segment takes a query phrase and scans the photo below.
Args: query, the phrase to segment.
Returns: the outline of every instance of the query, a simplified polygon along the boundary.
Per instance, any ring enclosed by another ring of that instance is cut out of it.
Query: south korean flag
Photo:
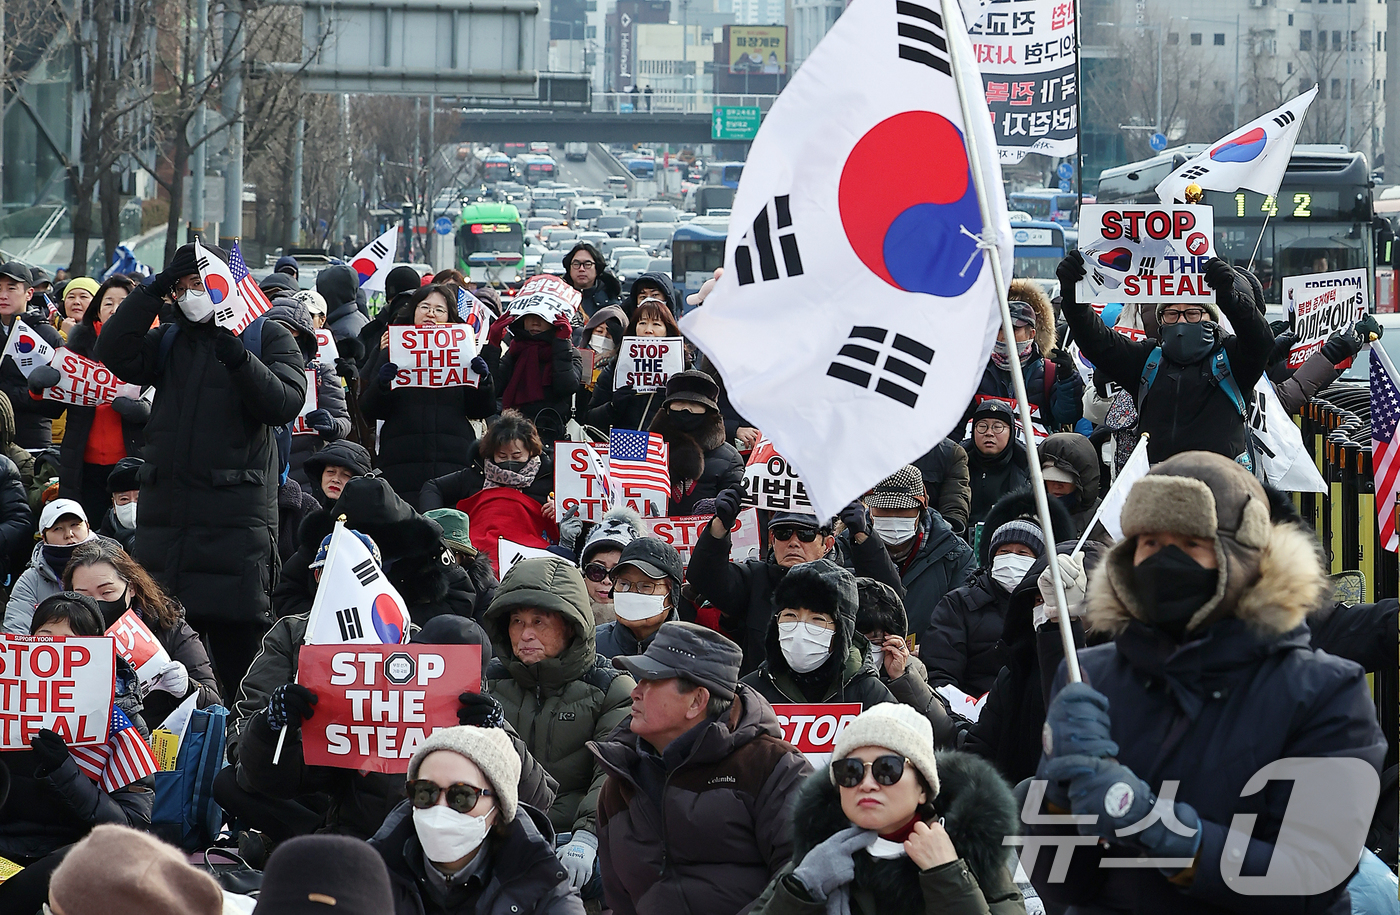
[[[48,365],[54,357],[54,349],[27,325],[23,319],[16,317],[0,358],[10,357],[26,378],[40,365]]]
[[[1012,246],[996,144],[961,9],[951,0],[862,0],[846,10],[775,102],[753,143],[734,203],[723,274],[703,306],[686,315],[681,328],[717,365],[735,408],[767,435],[803,479],[819,516],[830,516],[881,479],[924,454],[958,424],[984,372],[1000,321],[987,244],[1009,240],[991,250],[1011,276]],[[953,74],[961,74],[981,162],[970,165],[964,143],[965,124]],[[928,167],[895,176],[888,169],[895,150],[917,150]],[[996,224],[984,227],[971,168],[978,167]]]

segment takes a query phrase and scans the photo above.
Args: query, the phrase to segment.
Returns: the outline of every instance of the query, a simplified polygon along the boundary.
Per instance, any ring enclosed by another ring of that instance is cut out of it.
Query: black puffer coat
[[[136,288],[109,318],[97,342],[96,355],[123,381],[156,387],[156,397],[146,429],[145,463],[140,469],[140,517],[133,556],[187,607],[191,621],[251,622],[266,618],[276,571],[278,456],[272,428],[291,422],[301,411],[305,398],[304,361],[291,334],[274,321],[261,323],[261,358],[249,354],[243,365],[230,372],[214,355],[215,337],[225,332],[209,323],[195,325],[176,312],[177,333],[162,365],[159,355],[165,327],[152,328],[162,304],[143,287]]]
[[[495,409],[511,405],[535,424],[542,440],[548,448],[551,442],[567,439],[567,425],[574,413],[574,395],[583,388],[583,363],[581,354],[575,350],[570,339],[556,337],[556,328],[552,326],[542,334],[549,346],[549,379],[541,399],[517,404],[504,404],[503,398],[516,369],[517,354],[503,350],[500,345],[486,345],[480,353],[488,364],[495,381],[494,393],[498,402]],[[512,323],[511,332],[519,339],[526,340],[522,319]]]
[[[14,442],[23,448],[36,450],[49,447],[51,443],[51,422],[63,414],[66,405],[57,401],[31,398],[26,377],[9,355],[0,362],[0,388],[10,400],[15,416]],[[65,344],[55,329],[46,323],[31,321],[26,322],[37,335],[55,349]],[[15,323],[0,322],[0,346],[7,342]]]
[[[596,283],[591,287],[580,291],[581,299],[580,306],[586,315],[591,318],[601,309],[611,305],[616,305],[620,301],[622,292],[621,284],[617,278],[609,272],[605,271],[598,274]]]
[[[1013,437],[1007,448],[997,455],[989,457],[978,450],[971,439],[965,440],[962,445],[967,456],[971,490],[971,507],[969,517],[969,532],[980,522],[984,521],[996,502],[1010,493],[1028,486],[1030,481],[1027,457],[1024,445]]]
[[[26,559],[32,550],[33,536],[37,523],[35,516],[29,505],[19,468],[7,457],[0,453],[0,560],[8,568],[23,567],[22,559]]]
[[[668,516],[694,515],[696,503],[702,500],[712,500],[722,491],[742,484],[745,464],[738,452],[725,438],[723,417],[716,411],[706,411],[707,426],[692,434],[677,430],[669,411],[661,410],[651,420],[650,431],[660,433],[669,445],[669,463],[673,489]],[[675,495],[675,488],[683,488],[683,493],[678,499]]]
[[[298,482],[304,484],[310,481],[302,469],[307,459],[327,443],[336,442],[348,435],[351,427],[344,386],[339,375],[316,360],[317,346],[309,312],[305,304],[295,299],[279,298],[265,314],[268,320],[276,320],[294,330],[297,342],[307,367],[316,373],[316,410],[329,413],[332,428],[326,433],[311,431],[293,434],[290,454],[290,476]]]
[[[907,617],[907,629],[899,635],[913,634],[917,638],[922,636],[933,614],[934,609],[947,593],[963,585],[977,566],[973,551],[937,512],[929,508],[920,521],[918,548],[894,565],[899,571],[904,589],[903,604]],[[849,545],[851,538],[849,531],[844,531],[837,540]]]
[[[93,407],[69,405],[67,409],[62,442],[60,446],[60,486],[59,497],[81,500],[84,482],[84,453],[95,417],[99,410],[112,410],[111,406]],[[137,400],[137,412],[130,416],[121,417],[123,443],[128,457],[141,457],[145,426],[150,417],[150,404],[142,400]],[[70,333],[66,345],[69,350],[88,358],[95,358],[97,335],[91,324],[79,323]]]
[[[480,442],[475,440],[465,452],[466,466],[462,469],[427,481],[420,492],[418,502],[419,509],[424,512],[441,508],[456,508],[459,502],[480,492],[486,482],[483,456],[480,452]],[[545,450],[540,456],[540,466],[534,480],[523,492],[543,505],[554,491],[553,449],[552,444],[546,444]]]
[[[945,438],[926,454],[912,463],[922,475],[930,507],[935,508],[956,534],[964,535],[968,528],[972,496],[969,474],[969,456],[963,446],[949,438]]]
[[[1038,449],[1042,466],[1053,463],[1077,477],[1075,492],[1072,497],[1058,500],[1066,507],[1074,521],[1076,538],[1084,533],[1100,503],[1100,463],[1094,447],[1086,437],[1076,432],[1054,433],[1041,442]],[[1108,543],[1112,538],[1098,525],[1093,538]]]
[[[947,594],[934,609],[928,627],[919,640],[920,657],[928,668],[929,682],[935,687],[950,683],[970,696],[978,697],[990,689],[1004,663],[1000,640],[1010,595],[991,579],[989,570],[981,569],[963,586]]]
[[[325,298],[327,305],[326,327],[330,329],[338,344],[342,340],[357,338],[360,332],[368,322],[368,318],[360,311],[358,301],[359,283],[355,270],[347,265],[334,265],[318,272],[316,282],[317,291]]]

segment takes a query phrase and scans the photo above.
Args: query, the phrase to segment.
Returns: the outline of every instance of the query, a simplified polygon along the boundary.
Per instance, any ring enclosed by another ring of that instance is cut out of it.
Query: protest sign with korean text
[[[503,537],[498,537],[497,555],[501,579],[505,577],[511,567],[522,560],[533,558],[561,558],[556,554],[547,550],[520,544]]]
[[[0,634],[0,750],[29,749],[29,742],[41,728],[55,731],[69,747],[104,745],[108,740],[114,690],[115,652],[111,637],[58,637]]]
[[[595,523],[601,521],[610,504],[610,495],[607,471],[608,444],[565,441],[555,442],[554,468],[555,480],[555,498],[561,518],[576,510],[581,521]]]
[[[123,382],[101,363],[82,356],[62,346],[55,353],[50,366],[60,371],[60,382],[44,390],[44,399],[80,406],[93,407],[104,404],[109,404],[117,397],[136,399],[141,396],[141,388],[137,385]]]
[[[1077,300],[1082,303],[1105,302],[1214,302],[1217,293],[1205,282],[1205,265],[1214,254],[1213,211],[1209,206],[1085,205],[1082,209],[1079,249],[1084,257],[1087,276],[1077,284]]]
[[[306,434],[316,432],[313,428],[307,424],[306,419],[307,415],[317,409],[318,387],[316,370],[308,367],[305,371],[306,381],[306,395],[303,407],[293,424],[291,430],[293,434]]]
[[[792,467],[776,450],[771,441],[763,437],[753,449],[745,470],[743,504],[770,511],[788,511],[812,513],[813,508],[802,481]]]
[[[140,683],[145,684],[157,677],[162,669],[171,660],[167,651],[134,609],[128,609],[106,630],[106,634],[114,639],[116,651],[132,665],[136,672]]]
[[[684,370],[684,337],[655,338],[651,337],[624,337],[620,350],[614,377],[614,389],[630,385],[637,393],[651,393],[663,390],[670,376]]]
[[[577,310],[581,299],[581,293],[562,279],[548,274],[538,274],[525,282],[508,305],[507,313],[515,317],[521,317],[532,314],[552,323],[560,316],[569,317]]]
[[[303,646],[300,650],[296,682],[316,692],[318,699],[314,716],[301,727],[305,763],[367,772],[404,773],[415,750],[435,731],[458,725],[459,694],[481,690],[481,648],[477,645],[415,645]]]
[[[992,118],[1000,161],[1009,164],[1019,163],[1029,152],[1050,156],[1070,156],[1076,153],[1078,114],[1078,85],[1076,61],[1076,4],[1070,0],[998,0],[969,31],[977,64],[983,79],[986,104]]]
[[[804,754],[815,769],[819,770],[829,764],[837,737],[862,712],[862,705],[858,703],[802,704],[775,704],[773,706],[785,740]]]
[[[1298,369],[1312,356],[1321,350],[1322,346],[1333,333],[1343,330],[1364,316],[1369,309],[1367,273],[1365,268],[1287,277],[1282,279],[1283,303],[1292,317],[1292,326],[1299,339],[1289,352],[1287,366],[1291,369]]]
[[[678,517],[648,518],[643,520],[648,536],[659,538],[676,549],[680,555],[683,564],[687,565],[699,538],[703,536],[714,516],[710,514]],[[731,531],[730,561],[737,563],[760,558],[761,552],[756,509],[746,507],[739,514]]]
[[[414,387],[451,387],[458,386],[477,387],[481,377],[470,368],[470,362],[476,354],[476,339],[469,326],[462,323],[416,326],[406,325],[389,326],[390,344],[389,360],[399,368],[393,382],[393,388]]]

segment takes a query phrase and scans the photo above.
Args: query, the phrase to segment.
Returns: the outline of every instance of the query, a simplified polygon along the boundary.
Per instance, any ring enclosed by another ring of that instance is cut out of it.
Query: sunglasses
[[[463,783],[456,783],[450,786],[443,787],[428,779],[418,779],[407,782],[406,788],[409,800],[414,808],[427,809],[435,806],[442,793],[446,792],[448,808],[460,813],[468,813],[474,808],[482,796],[491,797],[495,794],[489,789],[479,788]]]
[[[817,538],[819,531],[810,528],[800,527],[777,527],[769,530],[775,541],[785,542],[796,536],[802,543],[811,543]]]
[[[590,581],[596,583],[600,583],[610,578],[611,570],[600,563],[592,562],[583,568],[583,575]]]
[[[852,757],[834,761],[830,764],[833,779],[838,786],[844,788],[855,788],[863,782],[867,769],[869,769],[876,783],[882,786],[891,786],[901,780],[907,759],[896,755],[884,755],[869,763]]]

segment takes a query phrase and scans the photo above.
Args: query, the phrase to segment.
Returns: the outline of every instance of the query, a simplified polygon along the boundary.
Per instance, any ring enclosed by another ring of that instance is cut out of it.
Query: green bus
[[[465,206],[461,214],[457,237],[459,268],[475,283],[500,287],[516,284],[524,279],[524,228],[517,208],[509,203],[479,202]]]

